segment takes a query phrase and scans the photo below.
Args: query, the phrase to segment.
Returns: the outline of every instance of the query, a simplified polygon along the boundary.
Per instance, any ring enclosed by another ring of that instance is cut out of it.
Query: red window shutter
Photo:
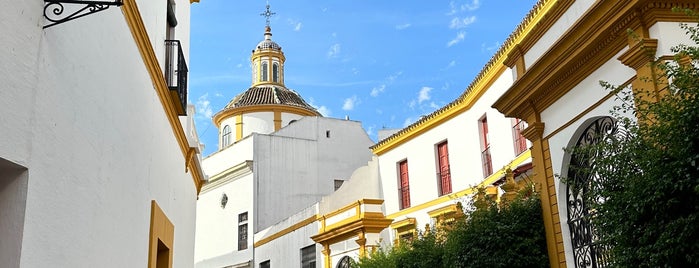
[[[448,147],[447,142],[442,142],[444,143],[439,144],[437,148],[438,154],[439,172],[440,186],[440,195],[448,194],[452,192],[451,185],[450,169],[448,153]]]
[[[410,198],[409,185],[408,168],[408,164],[406,160],[399,163],[400,183],[400,190],[401,202],[400,206],[402,210],[405,208],[410,207]]]

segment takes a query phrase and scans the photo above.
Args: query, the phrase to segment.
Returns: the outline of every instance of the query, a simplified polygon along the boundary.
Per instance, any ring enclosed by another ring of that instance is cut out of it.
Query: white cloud
[[[387,76],[387,81],[392,82],[396,79],[398,78],[398,76],[402,75],[402,71],[399,71],[394,74],[389,76],[388,78]]]
[[[435,102],[431,102],[430,105],[430,107],[436,110],[436,109],[440,108]]]
[[[394,27],[398,30],[403,30],[411,26],[411,24],[410,23],[407,23],[403,24],[397,25]]]
[[[294,30],[295,31],[300,31],[302,26],[302,24],[303,23],[299,22],[295,25]]]
[[[366,131],[369,136],[373,135],[374,133],[375,126],[369,126]]]
[[[452,19],[449,28],[454,29],[460,29],[464,28],[473,23],[476,21],[476,16],[469,16],[471,17],[460,18],[456,17]]]
[[[489,46],[485,43],[482,43],[481,47],[481,51],[484,53],[488,52],[489,53],[493,53],[498,49],[500,48],[500,43],[498,42],[496,42]]]
[[[461,6],[461,9],[464,10],[464,9],[469,11],[473,11],[479,8],[480,6],[479,0],[472,0],[471,3],[467,3]]]
[[[352,96],[352,97],[345,99],[342,109],[346,111],[349,111],[353,110],[356,105],[359,104],[359,101],[357,97],[356,96]]]
[[[331,110],[325,106],[323,105],[319,106],[315,105],[314,101],[316,101],[312,97],[308,99],[308,103],[313,107],[322,115],[326,117],[330,116],[331,114]]]
[[[211,107],[210,102],[208,99],[208,93],[206,93],[198,98],[195,104],[196,109],[198,112],[197,114],[205,118],[211,118],[213,114],[213,111]]]
[[[372,97],[376,97],[385,90],[386,86],[387,85],[383,84],[381,85],[373,88],[370,94]]]
[[[414,124],[414,119],[410,117],[409,117],[405,119],[403,125],[404,128],[412,124],[413,122]]]
[[[341,45],[338,43],[334,44],[329,48],[329,49],[327,53],[328,58],[333,58],[337,57],[341,50]]]
[[[422,102],[429,100],[430,100],[431,96],[430,95],[430,91],[434,88],[423,86],[420,90],[418,96],[418,104],[422,104]]]
[[[408,104],[409,108],[414,109],[415,105],[416,107],[417,101],[415,100],[411,100]]]
[[[456,37],[447,43],[447,47],[450,47],[454,45],[459,43],[464,40],[465,36],[465,32],[463,31],[459,31],[461,32],[458,32]]]
[[[456,65],[456,61],[454,60],[452,60],[448,65],[446,68],[450,68],[455,66]]]
[[[451,1],[449,4],[449,9],[450,11],[446,14],[449,15],[453,15],[460,12],[467,11],[473,11],[479,8],[480,6],[480,1],[478,0],[471,0],[471,2],[469,2],[462,4],[457,4],[456,1]]]
[[[321,107],[317,107],[317,111],[324,116],[327,117],[331,115],[331,113],[330,109],[325,106],[319,106]]]
[[[242,65],[244,64],[240,63],[236,65],[237,68],[241,68],[244,66]]]

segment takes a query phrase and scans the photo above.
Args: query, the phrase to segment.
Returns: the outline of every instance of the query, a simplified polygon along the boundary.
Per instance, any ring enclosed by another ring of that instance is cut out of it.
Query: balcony
[[[178,115],[183,116],[187,114],[186,110],[187,100],[187,82],[188,70],[186,61],[182,49],[181,45],[179,40],[165,40],[166,51],[165,72],[165,77],[170,93],[171,100],[176,108]]]

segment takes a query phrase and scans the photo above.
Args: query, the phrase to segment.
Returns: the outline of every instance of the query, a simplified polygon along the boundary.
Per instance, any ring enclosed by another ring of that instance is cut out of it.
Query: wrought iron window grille
[[[188,69],[182,49],[181,44],[179,40],[165,40],[166,50],[165,77],[173,101],[178,100],[174,103],[177,110],[178,115],[182,116],[186,115],[187,95],[187,81]]]
[[[44,9],[44,16],[49,23],[43,27],[44,29],[56,25],[105,10],[112,6],[119,6],[123,5],[123,0],[105,1],[92,1],[88,0],[84,1],[78,0],[44,0],[45,4]]]

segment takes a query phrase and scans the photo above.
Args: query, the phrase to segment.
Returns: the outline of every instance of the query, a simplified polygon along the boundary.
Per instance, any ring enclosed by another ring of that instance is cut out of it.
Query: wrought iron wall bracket
[[[102,11],[107,9],[111,6],[119,6],[123,5],[122,0],[106,1],[94,1],[88,0],[84,1],[78,0],[45,0],[44,12],[44,16],[49,23],[43,27],[43,29],[56,25],[82,17],[88,15]]]

